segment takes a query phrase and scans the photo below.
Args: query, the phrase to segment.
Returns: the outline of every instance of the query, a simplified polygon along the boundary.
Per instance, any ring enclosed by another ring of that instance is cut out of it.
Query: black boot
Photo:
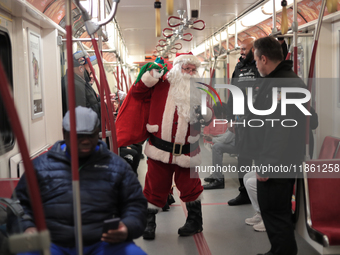
[[[203,223],[202,219],[201,202],[198,200],[195,201],[186,203],[188,214],[186,221],[186,222],[183,227],[179,228],[178,233],[181,236],[190,236],[200,232],[203,230],[203,226],[202,228]]]
[[[170,207],[168,203],[167,201],[164,207],[162,207],[162,211],[167,211],[171,208]]]
[[[167,201],[165,205],[162,209],[162,211],[168,211],[170,209],[170,205],[176,202],[175,201],[175,200],[171,193],[169,193],[168,196]]]
[[[175,201],[175,200],[172,194],[170,193],[168,194],[167,203],[170,205],[176,202]]]
[[[143,235],[143,239],[150,240],[156,239],[155,238],[155,234],[156,224],[155,219],[156,221],[156,215],[158,211],[159,210],[155,209],[148,208],[147,221],[147,225],[145,230],[144,231]]]

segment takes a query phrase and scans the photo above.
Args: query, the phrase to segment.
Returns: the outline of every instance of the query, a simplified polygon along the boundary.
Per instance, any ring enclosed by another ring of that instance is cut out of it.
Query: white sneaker
[[[245,223],[248,225],[252,226],[257,224],[261,222],[262,220],[261,214],[257,212],[252,218],[249,218],[245,219]]]
[[[265,232],[266,230],[266,228],[265,228],[263,220],[261,220],[261,222],[253,226],[254,230],[260,232]]]

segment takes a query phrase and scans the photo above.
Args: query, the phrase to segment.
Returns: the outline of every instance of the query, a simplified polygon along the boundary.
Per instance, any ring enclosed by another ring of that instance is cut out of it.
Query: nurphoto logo
[[[311,99],[311,95],[308,89],[295,87],[284,87],[280,88],[274,87],[272,89],[272,105],[269,109],[263,110],[255,109],[253,103],[253,88],[249,87],[247,91],[246,99],[248,108],[251,113],[258,116],[266,116],[271,114],[275,112],[279,104],[281,108],[281,115],[286,117],[287,110],[286,112],[287,105],[291,104],[296,106],[303,114],[307,116],[311,116],[311,113],[302,105]],[[233,97],[233,115],[245,115],[245,98],[244,94],[241,89],[234,85],[226,84],[216,84],[215,88],[224,88],[229,90]],[[281,125],[285,127],[293,127],[298,124],[296,120],[292,119],[285,119],[281,120],[277,119],[251,119],[247,121],[247,123],[245,119],[241,122],[236,122],[231,121],[231,125],[240,124],[244,126],[247,124],[251,127],[259,127],[263,126],[265,122],[271,122],[273,127],[275,122],[280,121]],[[201,101],[201,114],[206,116],[207,112],[207,94],[209,94],[213,99],[216,105],[216,102],[211,93],[202,94]],[[214,119],[213,124],[214,128],[216,124],[224,124],[228,123],[228,120],[222,119]],[[303,96],[300,98],[296,98],[292,99],[287,97],[287,93],[298,93]],[[221,100],[217,93],[215,89],[212,90],[218,97],[222,106]],[[210,88],[211,90],[212,87],[203,83],[200,83]],[[281,96],[278,98],[278,94]],[[204,88],[203,90],[207,92]]]

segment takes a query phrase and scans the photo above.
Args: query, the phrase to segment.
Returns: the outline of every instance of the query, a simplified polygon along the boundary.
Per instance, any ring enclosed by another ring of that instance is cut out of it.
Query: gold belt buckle
[[[179,143],[174,143],[173,148],[172,154],[175,156],[180,156],[182,153],[182,148],[183,144]],[[176,145],[180,145],[179,153],[178,154],[176,153],[175,152]]]

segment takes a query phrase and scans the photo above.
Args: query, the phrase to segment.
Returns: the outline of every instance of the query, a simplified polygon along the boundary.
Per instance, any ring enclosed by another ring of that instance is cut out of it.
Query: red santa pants
[[[192,173],[190,176],[190,168],[184,168],[174,164],[167,164],[160,161],[157,161],[149,158],[147,162],[148,164],[148,171],[146,175],[144,191],[143,192],[149,203],[162,208],[166,203],[168,194],[169,194],[172,184],[172,177],[175,172],[175,176],[174,178],[176,186],[180,192],[180,199],[185,202],[195,201],[203,191],[203,187],[200,180],[197,172],[192,169]]]

